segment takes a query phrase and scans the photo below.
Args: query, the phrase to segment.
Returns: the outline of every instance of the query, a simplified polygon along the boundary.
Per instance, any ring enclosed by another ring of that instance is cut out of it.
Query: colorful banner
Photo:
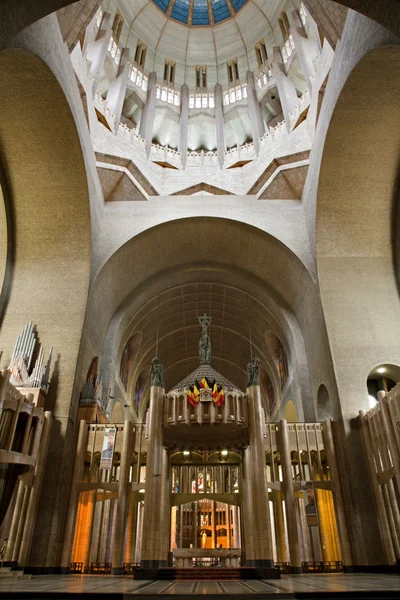
[[[212,399],[216,406],[221,406],[224,402],[225,398],[224,393],[222,386],[218,386],[214,380],[211,384],[205,376],[199,382],[195,381],[194,385],[190,387],[187,393],[187,400],[192,406],[196,406],[200,400],[200,389],[208,389],[212,390]]]
[[[220,406],[224,403],[225,398],[224,393],[222,386],[218,386],[216,385],[218,384],[214,383],[212,395],[214,403],[219,407]]]
[[[113,458],[116,435],[116,428],[106,427],[104,433],[103,445],[102,450],[100,464],[100,469],[109,470],[112,468],[112,462]]]

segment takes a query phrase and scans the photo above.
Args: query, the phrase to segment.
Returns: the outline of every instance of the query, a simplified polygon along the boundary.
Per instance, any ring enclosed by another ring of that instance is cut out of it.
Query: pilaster
[[[129,61],[129,49],[125,47],[122,51],[116,79],[110,84],[107,95],[107,106],[114,116],[114,124],[115,132],[117,133],[119,124],[121,120],[122,110],[129,78],[129,72],[130,68]]]
[[[264,135],[265,131],[264,123],[261,109],[257,99],[254,77],[253,73],[250,70],[246,72],[247,89],[248,111],[251,124],[253,143],[257,156],[259,152],[259,139]]]
[[[296,10],[292,12],[293,24],[291,28],[291,32],[295,45],[301,68],[304,74],[307,83],[307,87],[311,97],[312,93],[313,78],[315,73],[314,61],[317,57],[319,53],[319,50],[316,42],[307,38],[300,17],[299,12]]]
[[[216,131],[217,149],[219,165],[223,169],[225,151],[226,151],[225,127],[224,124],[223,101],[222,86],[218,82],[215,86],[215,109]]]
[[[149,156],[151,148],[153,127],[155,115],[156,99],[156,95],[157,87],[156,89],[157,78],[156,73],[154,71],[150,73],[148,81],[148,86],[146,103],[143,109],[139,129],[139,135],[145,140],[145,144],[147,156]]]
[[[88,61],[91,62],[89,73],[92,80],[92,94],[94,98],[103,68],[110,40],[112,36],[111,19],[111,14],[105,12],[95,41],[88,45],[86,56]]]
[[[294,85],[287,76],[285,66],[282,59],[281,52],[279,47],[273,47],[273,55],[272,70],[276,82],[286,126],[287,131],[290,131],[290,113],[294,108],[298,101],[297,93]]]
[[[181,86],[181,109],[180,116],[179,139],[179,151],[181,155],[182,164],[184,169],[186,167],[186,163],[188,146],[188,130],[189,108],[189,89],[186,83]]]

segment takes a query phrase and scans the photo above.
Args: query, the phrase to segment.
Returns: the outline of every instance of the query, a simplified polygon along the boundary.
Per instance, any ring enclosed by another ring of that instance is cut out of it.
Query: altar
[[[231,549],[223,548],[219,549],[201,548],[185,548],[183,549],[175,549],[172,551],[176,569],[177,568],[182,568],[193,567],[194,560],[197,563],[204,559],[211,559],[210,564],[219,565],[223,567],[240,567],[241,548]]]

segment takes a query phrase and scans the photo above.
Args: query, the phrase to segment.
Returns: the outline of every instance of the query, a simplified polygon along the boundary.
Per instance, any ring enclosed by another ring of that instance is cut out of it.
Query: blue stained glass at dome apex
[[[165,12],[166,12],[168,8],[171,1],[172,0],[153,0],[158,7]]]
[[[192,25],[209,25],[208,3],[207,0],[195,0],[193,8]]]
[[[241,7],[245,4],[247,0],[231,0],[232,4],[233,7],[236,12],[240,10]]]
[[[183,23],[187,24],[188,18],[189,4],[190,0],[175,0],[175,2],[171,13],[171,17]]]
[[[193,3],[192,20],[191,24],[194,26],[205,26],[210,25],[209,12],[209,4],[213,13],[215,25],[231,17],[231,14],[226,0],[152,0],[165,14],[172,5],[172,9],[170,15],[171,18],[185,24],[188,24],[189,13],[189,9],[191,2]],[[240,10],[247,0],[231,0],[231,4],[235,12]]]
[[[230,17],[230,13],[226,0],[211,0],[212,2],[212,6],[214,14],[214,19],[216,23],[220,22]]]

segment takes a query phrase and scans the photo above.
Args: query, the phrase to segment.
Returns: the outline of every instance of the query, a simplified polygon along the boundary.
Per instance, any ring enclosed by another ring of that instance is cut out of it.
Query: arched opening
[[[124,423],[125,420],[124,415],[124,411],[123,406],[120,400],[117,400],[114,405],[113,408],[111,415],[111,422],[114,423]]]
[[[289,422],[293,423],[297,423],[298,421],[298,416],[296,407],[293,401],[292,400],[288,400],[288,401],[285,408],[284,415],[284,419]]]
[[[90,270],[90,226],[89,197],[85,165],[76,125],[67,100],[55,76],[39,57],[23,49],[13,48],[0,52],[0,184],[6,197],[7,226],[2,212],[2,237],[6,228],[12,232],[12,259],[2,291],[3,304],[2,325],[0,333],[1,368],[8,367],[17,335],[31,319],[37,328],[42,346],[54,349],[54,360],[46,406],[55,415],[48,450],[55,468],[46,470],[41,493],[47,501],[32,536],[44,540],[39,549],[35,547],[34,557],[27,556],[28,564],[44,564],[48,555],[56,556],[56,540],[61,534],[53,520],[55,510],[64,510],[67,499],[66,487],[69,481],[74,432],[73,424],[78,404],[79,389],[75,396],[76,404],[71,408],[71,399],[88,293]],[[5,236],[2,240],[3,274],[5,261]]]
[[[367,386],[369,402],[371,409],[378,402],[378,392],[380,391],[389,392],[400,380],[400,367],[396,365],[386,364],[381,364],[374,368],[369,374],[367,380]]]
[[[318,390],[317,401],[317,413],[318,421],[323,421],[332,418],[332,412],[330,404],[329,393],[325,385],[321,384]]]
[[[393,241],[396,237],[394,220],[398,201],[400,134],[398,114],[398,100],[400,96],[400,46],[392,45],[379,47],[365,55],[350,73],[340,93],[331,118],[323,151],[318,191],[316,233],[316,249],[319,283],[334,364],[345,433],[343,448],[346,457],[359,546],[363,548],[371,564],[380,563],[384,552],[373,508],[374,502],[370,486],[363,442],[359,430],[351,425],[360,410],[368,410],[370,406],[365,382],[367,366],[384,362],[400,364],[400,351],[398,341],[400,334],[400,305],[398,287],[395,273]],[[331,395],[334,387],[324,378]]]
[[[265,337],[266,341],[270,354],[274,361],[277,371],[279,378],[280,384],[280,388],[282,391],[287,382],[289,373],[287,355],[282,343],[278,337],[272,332],[267,332]]]
[[[129,374],[134,363],[136,356],[141,344],[142,340],[142,332],[137,332],[132,335],[126,344],[122,353],[120,364],[120,371],[119,375],[125,390],[127,390],[128,384]]]
[[[142,400],[147,387],[148,387],[150,380],[150,367],[145,367],[139,375],[135,384],[132,399],[133,408],[134,408],[137,414],[139,414],[140,406]]]
[[[260,381],[262,391],[265,397],[265,401],[264,403],[266,412],[266,416],[271,417],[271,416],[275,410],[277,400],[275,394],[274,388],[270,377],[266,371],[262,371]]]

